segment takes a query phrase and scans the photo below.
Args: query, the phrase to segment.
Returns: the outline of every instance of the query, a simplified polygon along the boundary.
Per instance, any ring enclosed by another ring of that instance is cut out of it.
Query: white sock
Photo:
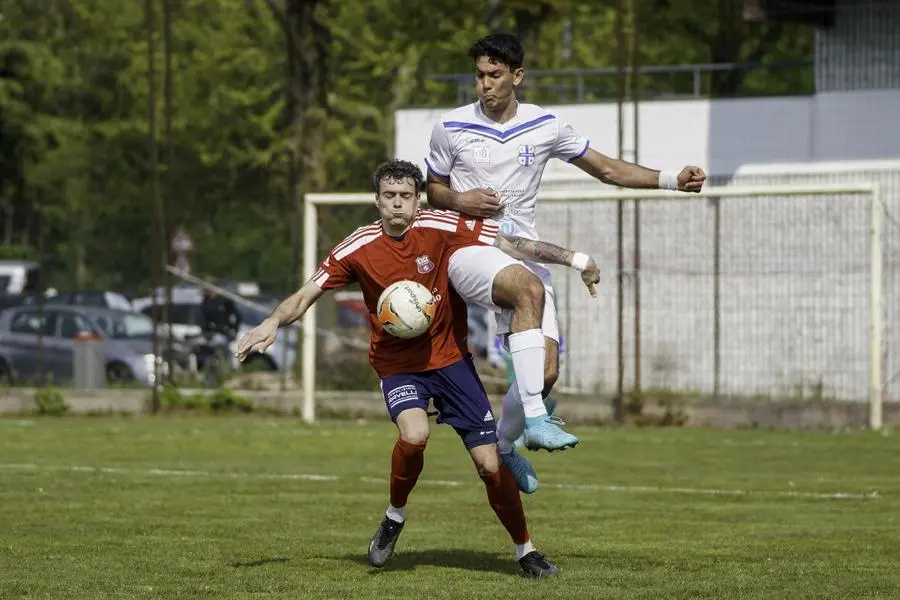
[[[526,418],[538,417],[547,414],[542,397],[542,392],[544,383],[545,339],[541,329],[534,329],[511,334],[507,337],[520,397]]]
[[[503,401],[502,414],[497,426],[498,442],[498,451],[502,454],[506,454],[513,451],[515,440],[519,438],[524,431],[525,415],[524,408],[521,401],[517,384],[513,384],[509,389],[506,394]]]
[[[515,544],[515,550],[516,560],[520,560],[522,557],[536,549],[531,540],[531,538],[523,544]]]
[[[392,520],[398,523],[402,523],[405,521],[405,517],[407,508],[406,506],[399,508],[393,507],[395,506],[389,504],[389,506],[386,512],[386,516]]]

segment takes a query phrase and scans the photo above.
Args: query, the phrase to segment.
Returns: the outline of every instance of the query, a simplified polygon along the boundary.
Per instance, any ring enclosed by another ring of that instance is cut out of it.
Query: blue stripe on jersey
[[[547,121],[555,119],[555,115],[547,114],[538,118],[516,126],[508,130],[503,131],[490,127],[484,125],[459,121],[448,121],[442,123],[446,128],[460,129],[478,132],[489,136],[503,143],[538,126]]]
[[[569,159],[568,160],[567,162],[572,162],[582,157],[587,151],[590,145],[590,144],[589,140],[586,140],[585,144],[582,150],[576,155]]]
[[[425,162],[429,170],[436,175],[446,178],[450,176],[447,174],[442,173],[433,167],[433,166],[426,156],[425,161]]]

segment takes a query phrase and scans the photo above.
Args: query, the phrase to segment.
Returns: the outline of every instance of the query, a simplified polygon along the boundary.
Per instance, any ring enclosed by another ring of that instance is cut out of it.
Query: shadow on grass
[[[514,575],[521,573],[517,563],[512,556],[502,557],[491,553],[458,549],[430,549],[426,550],[398,550],[385,567],[377,569],[373,567],[371,571],[372,576],[384,572],[413,570],[417,567],[424,566],[464,569],[473,571],[492,572]],[[357,563],[369,567],[366,555],[361,553],[343,556],[345,560]]]

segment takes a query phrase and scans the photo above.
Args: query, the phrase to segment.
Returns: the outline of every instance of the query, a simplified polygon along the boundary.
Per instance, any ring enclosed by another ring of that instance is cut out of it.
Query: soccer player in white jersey
[[[524,78],[522,45],[510,34],[491,34],[477,41],[468,52],[475,65],[477,101],[444,114],[433,128],[428,157],[428,201],[432,206],[501,221],[504,232],[533,239],[539,238],[535,222],[535,205],[542,174],[550,157],[568,161],[604,183],[630,188],[657,188],[699,193],[706,178],[700,167],[688,166],[678,172],[661,172],[605,156],[590,147],[590,142],[554,114],[536,105],[517,102],[515,90]],[[512,361],[518,385],[512,385],[505,398],[498,428],[500,457],[513,456],[514,443],[524,430],[526,444],[531,450],[540,447],[527,442],[529,424],[548,419],[542,399],[548,395],[558,376],[559,332],[549,270],[541,263],[525,262],[543,282],[546,290],[542,329],[519,333],[516,345],[508,338],[513,353],[529,352],[529,360]],[[498,313],[498,334],[508,333],[509,317],[493,300],[504,292],[495,276],[505,265],[496,248],[490,247],[457,252],[449,264],[450,281],[463,298]],[[529,369],[538,368],[543,365],[543,389],[521,384]]]

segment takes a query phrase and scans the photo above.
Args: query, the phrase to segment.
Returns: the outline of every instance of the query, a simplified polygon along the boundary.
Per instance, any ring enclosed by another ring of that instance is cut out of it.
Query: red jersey
[[[459,214],[452,211],[420,210],[408,231],[401,238],[394,238],[384,231],[380,221],[357,229],[333,249],[313,277],[313,281],[323,290],[333,289],[359,281],[372,329],[369,359],[380,378],[399,373],[418,372],[442,368],[461,360],[467,351],[467,312],[465,303],[450,285],[448,274],[449,258],[457,248],[472,245],[493,245],[498,229],[497,223]],[[420,336],[410,339],[400,339],[386,332],[377,317],[377,303],[383,289],[400,280],[413,280],[431,290],[436,302],[434,318],[428,330]]]

